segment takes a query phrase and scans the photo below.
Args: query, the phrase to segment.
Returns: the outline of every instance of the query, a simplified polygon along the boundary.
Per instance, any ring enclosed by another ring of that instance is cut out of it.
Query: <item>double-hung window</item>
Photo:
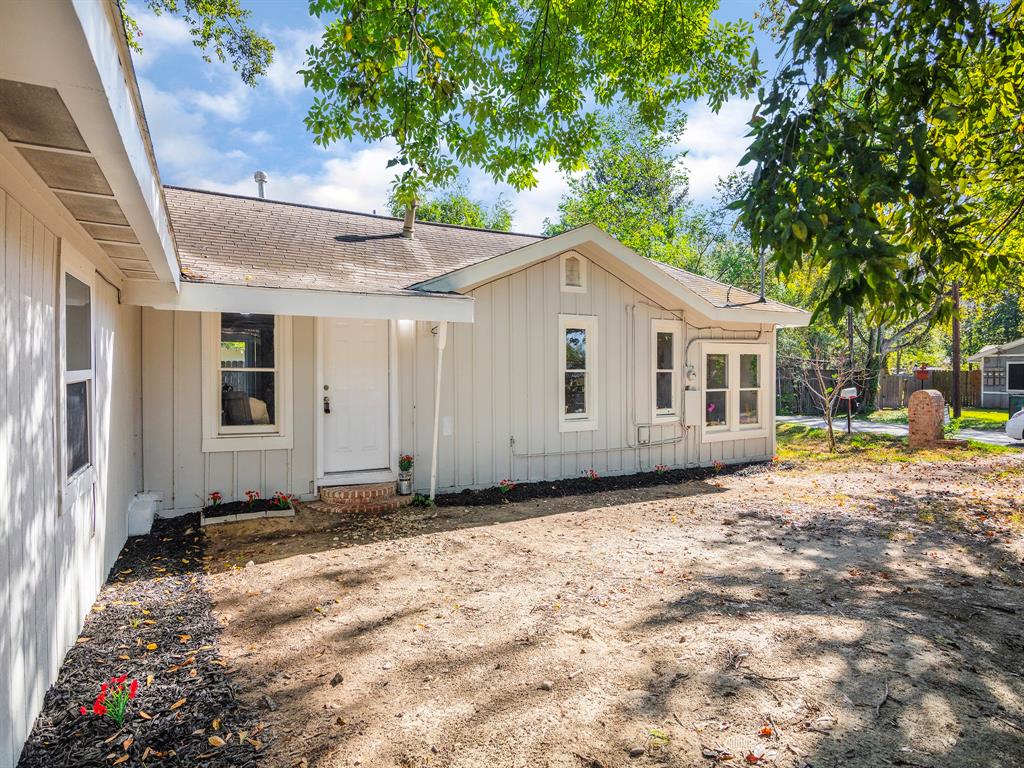
[[[768,346],[751,344],[703,343],[702,348],[703,372],[703,407],[702,432],[704,440],[736,439],[767,434],[768,430],[766,407],[768,392],[764,377]]]
[[[559,424],[561,432],[593,430],[597,428],[596,396],[597,384],[595,372],[597,364],[597,318],[593,316],[571,315],[559,315],[558,349],[559,359]]]
[[[204,451],[259,449],[287,447],[290,408],[289,393],[290,324],[287,317],[253,313],[210,313],[203,316],[204,356]]]
[[[92,391],[94,379],[92,345],[92,291],[90,286],[71,273],[65,273],[63,290],[64,330],[64,402],[65,408],[64,431],[64,453],[65,477],[71,478],[85,471],[92,465]]]
[[[653,404],[652,423],[676,422],[680,417],[681,365],[682,323],[674,320],[660,320],[656,319],[651,321],[652,377],[652,400]]]

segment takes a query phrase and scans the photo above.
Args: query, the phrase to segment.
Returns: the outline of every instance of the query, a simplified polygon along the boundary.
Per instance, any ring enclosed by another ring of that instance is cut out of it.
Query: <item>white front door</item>
[[[323,320],[323,387],[320,393],[323,443],[323,471],[325,475],[387,468],[390,464],[389,417],[389,326],[386,320],[328,319]]]

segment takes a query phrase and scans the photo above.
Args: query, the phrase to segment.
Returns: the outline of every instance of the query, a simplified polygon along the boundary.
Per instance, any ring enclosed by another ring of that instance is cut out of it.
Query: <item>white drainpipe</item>
[[[435,330],[435,344],[437,352],[436,365],[435,397],[434,408],[432,456],[431,460],[430,499],[435,499],[437,481],[438,449],[441,391],[443,353],[446,345],[447,337],[447,321],[440,321]]]

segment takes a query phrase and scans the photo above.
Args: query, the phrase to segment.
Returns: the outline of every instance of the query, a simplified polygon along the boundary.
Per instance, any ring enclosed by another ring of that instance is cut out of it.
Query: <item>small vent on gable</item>
[[[581,287],[580,264],[579,260],[576,256],[571,256],[566,259],[566,269],[565,282],[567,286],[577,287]]]
[[[563,292],[584,292],[586,279],[586,263],[582,257],[575,253],[569,252],[561,256],[561,287]]]

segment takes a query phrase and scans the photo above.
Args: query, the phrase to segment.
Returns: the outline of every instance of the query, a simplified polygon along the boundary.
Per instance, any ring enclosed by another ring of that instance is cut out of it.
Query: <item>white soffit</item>
[[[46,2],[0,2],[0,131],[89,237],[94,239],[126,277],[178,283],[180,274],[159,180],[117,6],[116,0],[50,0]],[[111,253],[105,246],[109,241],[134,245],[130,260]]]

